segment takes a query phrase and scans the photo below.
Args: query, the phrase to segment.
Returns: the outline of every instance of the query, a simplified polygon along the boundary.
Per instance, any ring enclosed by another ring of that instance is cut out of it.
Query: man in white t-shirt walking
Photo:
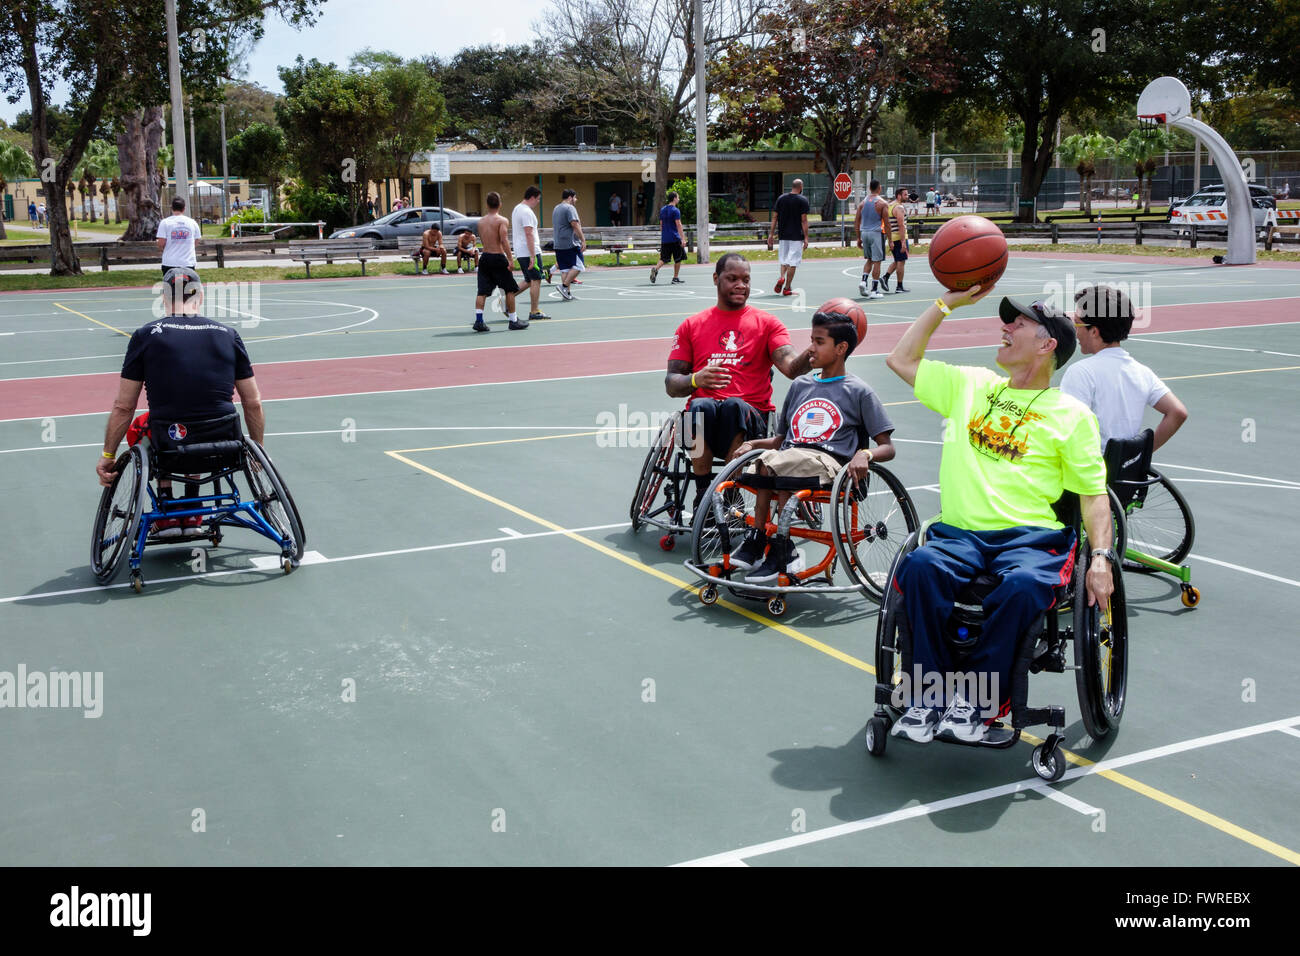
[[[160,222],[156,233],[158,247],[162,254],[162,271],[164,275],[172,269],[177,268],[195,269],[197,263],[195,247],[196,240],[201,234],[199,225],[192,219],[184,214],[186,203],[184,198],[177,197],[172,200],[171,206],[173,214]]]
[[[1120,344],[1129,334],[1134,318],[1132,303],[1119,288],[1104,285],[1084,287],[1076,294],[1074,319],[1080,350],[1088,357],[1065,370],[1060,389],[1090,407],[1098,419],[1102,449],[1110,439],[1129,439],[1141,434],[1144,410],[1150,406],[1163,416],[1154,433],[1154,449],[1160,449],[1186,420],[1189,415],[1186,407],[1152,370],[1132,357]]]
[[[525,191],[523,200],[514,207],[511,218],[511,244],[513,253],[528,285],[530,300],[529,320],[542,320],[551,318],[539,310],[541,275],[540,242],[536,212],[541,200],[541,190],[535,186],[528,186]]]

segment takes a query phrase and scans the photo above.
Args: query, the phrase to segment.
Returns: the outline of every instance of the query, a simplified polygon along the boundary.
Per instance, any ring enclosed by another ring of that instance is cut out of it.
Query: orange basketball
[[[837,297],[822,304],[817,311],[824,313],[835,313],[847,316],[854,322],[857,332],[859,346],[865,341],[868,325],[866,314],[862,307],[855,301],[846,297]]]
[[[1007,266],[1009,256],[1006,238],[998,226],[986,218],[974,215],[963,215],[950,220],[940,228],[929,245],[929,264],[934,277],[949,291],[962,291],[976,284],[986,289],[1002,276]]]

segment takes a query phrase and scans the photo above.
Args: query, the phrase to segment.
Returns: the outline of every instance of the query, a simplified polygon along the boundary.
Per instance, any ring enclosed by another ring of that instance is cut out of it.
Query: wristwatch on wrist
[[[1117,556],[1113,549],[1108,548],[1104,549],[1095,549],[1090,552],[1093,558],[1100,556],[1105,557],[1110,563],[1114,564],[1118,562]]]

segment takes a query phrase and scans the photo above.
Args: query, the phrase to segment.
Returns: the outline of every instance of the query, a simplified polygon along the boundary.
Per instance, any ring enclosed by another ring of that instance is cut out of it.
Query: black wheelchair
[[[676,544],[676,536],[690,534],[692,530],[692,514],[690,502],[694,500],[695,488],[690,451],[699,431],[693,425],[689,410],[682,410],[664,422],[644,461],[630,508],[631,527],[634,532],[647,525],[664,530],[658,544],[665,551],[672,551]],[[727,464],[725,459],[715,458],[712,463],[711,482],[716,476],[716,469]],[[766,434],[772,434],[776,412],[768,414]]]
[[[1060,705],[1028,707],[1029,674],[1073,670],[1083,725],[1093,740],[1100,740],[1119,728],[1126,700],[1128,635],[1127,613],[1122,568],[1112,564],[1113,591],[1109,612],[1088,604],[1086,573],[1091,560],[1076,495],[1067,494],[1054,506],[1059,520],[1076,531],[1076,555],[1070,580],[1057,586],[1054,603],[1018,641],[1011,673],[1010,726],[994,720],[983,740],[972,744],[957,740],[942,741],[1004,750],[1018,742],[1023,728],[1047,724],[1052,733],[1032,751],[1031,764],[1037,776],[1048,781],[1059,780],[1067,768],[1060,746],[1065,725],[1065,708]],[[892,723],[905,711],[900,687],[911,666],[911,635],[900,591],[894,583],[901,561],[924,542],[930,520],[920,531],[909,536],[893,561],[878,621],[875,646],[875,711],[866,728],[867,749],[872,756],[883,756]],[[952,655],[954,670],[961,670],[961,661],[980,638],[984,618],[983,601],[999,584],[1000,578],[983,573],[959,591],[943,635]],[[1066,663],[1071,650],[1074,663]]]
[[[1110,489],[1124,518],[1115,551],[1122,557],[1124,570],[1142,573],[1167,573],[1180,582],[1180,597],[1183,605],[1190,608],[1199,604],[1200,591],[1191,584],[1191,569],[1182,564],[1191,550],[1195,534],[1194,518],[1184,496],[1166,476],[1152,466],[1154,432],[1148,429],[1134,439],[1109,441],[1104,452]]]
[[[117,457],[113,483],[103,490],[94,522],[91,547],[91,567],[100,585],[112,583],[126,557],[133,591],[140,593],[145,585],[140,563],[147,546],[205,541],[219,547],[225,528],[245,528],[266,537],[280,549],[282,570],[287,574],[299,566],[306,541],[300,513],[285,483],[262,446],[243,434],[237,413],[219,418],[185,424],[150,420],[150,433]],[[169,481],[174,485],[212,485],[212,494],[172,498],[160,496],[151,481]],[[249,496],[242,498],[234,476],[243,474]],[[159,528],[185,523],[188,527]]]
[[[706,606],[716,603],[720,586],[736,596],[765,602],[773,617],[786,613],[786,595],[798,592],[860,592],[879,602],[882,598],[892,560],[908,535],[919,528],[915,508],[902,482],[884,467],[873,463],[866,477],[855,482],[844,467],[829,487],[814,479],[759,475],[745,472],[763,452],[756,450],[732,460],[714,479],[692,520],[692,556],[684,565],[704,581],[698,596]],[[755,491],[761,487],[792,494],[775,521],[765,521],[766,533],[787,535],[794,543],[824,548],[821,558],[809,560],[807,568],[791,575],[781,574],[775,585],[754,585],[743,580],[747,570],[733,567],[729,559],[751,529],[757,527]],[[836,584],[837,564],[846,583]]]

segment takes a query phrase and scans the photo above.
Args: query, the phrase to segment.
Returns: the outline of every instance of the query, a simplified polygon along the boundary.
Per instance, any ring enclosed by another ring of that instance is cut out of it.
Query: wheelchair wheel
[[[919,534],[915,532],[909,534],[893,558],[889,570],[877,622],[875,649],[875,680],[877,684],[888,684],[895,689],[900,685],[903,672],[902,649],[899,645],[901,618],[902,597],[890,584],[894,579],[904,557],[918,546]],[[891,705],[890,709],[898,716],[903,711]]]
[[[288,543],[283,553],[289,564],[286,572],[297,565],[303,554],[305,543],[305,533],[296,504],[271,460],[261,445],[251,439],[245,438],[248,460],[245,471],[254,498],[259,502],[262,515],[267,521]]]
[[[1194,541],[1195,527],[1191,511],[1181,492],[1161,473],[1152,467],[1149,477],[1155,481],[1129,505],[1126,517],[1128,547],[1173,564],[1181,564],[1190,551]],[[1125,562],[1125,570],[1153,572],[1153,568],[1134,562]]]
[[[884,467],[872,465],[866,479],[855,484],[849,477],[848,468],[840,470],[832,489],[832,531],[840,561],[855,582],[875,601],[880,602],[889,578],[891,565],[907,537],[919,527],[915,507],[900,480]]]
[[[665,422],[645,459],[630,508],[630,518],[633,531],[637,531],[642,526],[644,517],[650,512],[675,454],[677,418],[673,417]]]
[[[148,461],[138,447],[132,447],[119,456],[115,464],[117,472],[111,486],[103,490],[93,526],[91,548],[91,567],[98,583],[102,585],[110,583],[117,575],[123,559],[134,547],[148,492]]]
[[[746,465],[763,452],[755,451],[729,462],[714,479],[693,516],[692,527],[692,559],[697,566],[707,569],[721,566],[724,557],[739,548],[754,519],[756,496],[751,489],[737,485],[718,491],[721,484],[734,482]],[[715,502],[721,497],[722,521],[715,518]]]
[[[1085,728],[1093,740],[1100,740],[1118,727],[1125,707],[1127,678],[1127,613],[1122,569],[1112,565],[1113,590],[1109,615],[1103,614],[1098,606],[1089,607],[1086,583],[1087,562],[1081,561],[1075,571],[1073,602],[1073,632],[1075,672],[1079,703]]]
[[[1108,488],[1108,492],[1113,526],[1112,546],[1123,567],[1123,559],[1127,546],[1127,522],[1122,505],[1119,498],[1114,491]]]

